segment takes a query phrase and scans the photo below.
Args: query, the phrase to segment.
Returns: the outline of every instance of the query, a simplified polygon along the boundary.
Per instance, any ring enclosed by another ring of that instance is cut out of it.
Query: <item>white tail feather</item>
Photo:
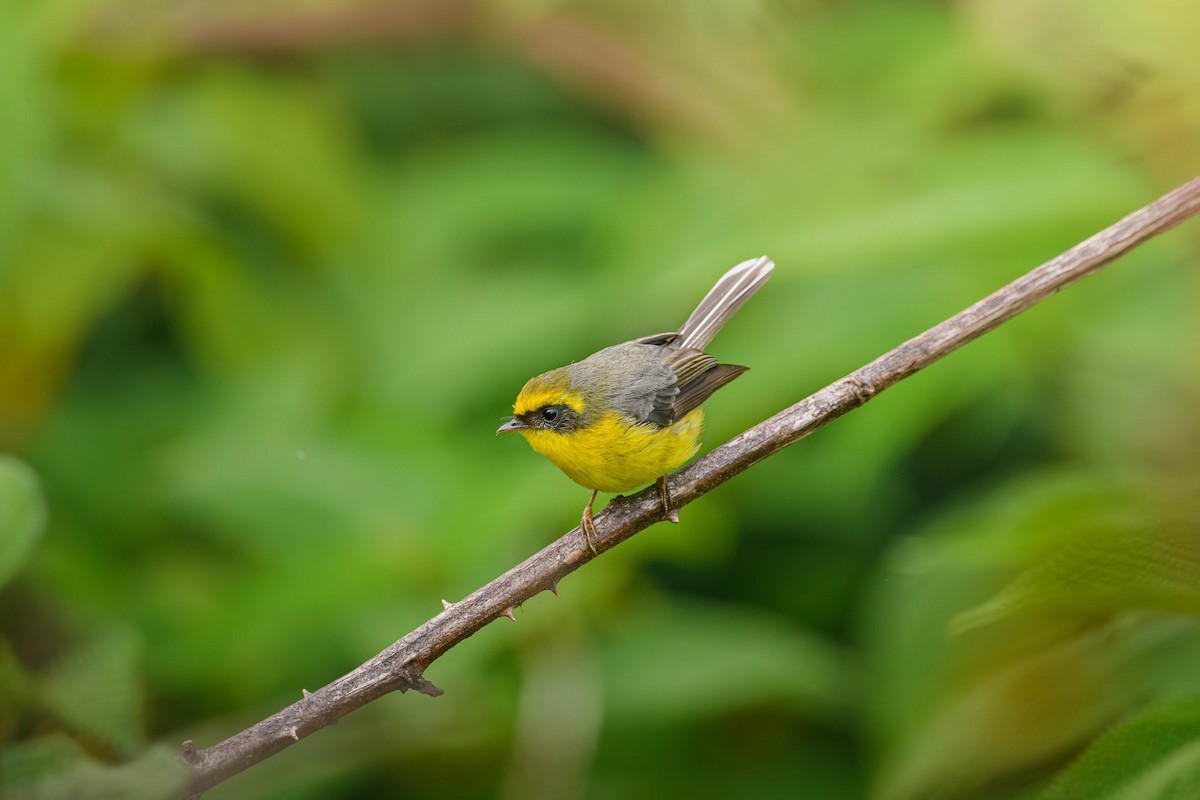
[[[774,265],[770,258],[764,256],[739,263],[721,277],[680,329],[675,345],[681,349],[695,348],[702,350],[748,298],[762,286],[772,273]]]

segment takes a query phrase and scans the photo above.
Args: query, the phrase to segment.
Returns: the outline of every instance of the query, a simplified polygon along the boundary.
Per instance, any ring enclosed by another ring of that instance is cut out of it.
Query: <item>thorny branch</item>
[[[862,405],[884,389],[922,369],[1155,236],[1200,212],[1200,178],[1196,178],[1042,265],[989,296],[722,445],[670,478],[671,494],[678,508],[852,409]],[[198,750],[191,741],[185,742],[182,757],[191,767],[190,791],[195,796],[387,693],[412,689],[435,697],[443,692],[422,676],[429,665],[461,641],[544,590],[555,591],[560,580],[594,558],[577,528],[456,604],[448,604],[445,610],[348,674],[251,727],[211,747]],[[615,499],[595,518],[597,551],[602,553],[664,518],[654,487],[630,497]]]

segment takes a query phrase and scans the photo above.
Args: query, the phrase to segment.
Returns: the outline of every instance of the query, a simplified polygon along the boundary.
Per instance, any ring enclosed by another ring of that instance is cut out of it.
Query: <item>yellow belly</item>
[[[538,429],[521,429],[522,433],[535,451],[545,456],[575,482],[587,488],[608,492],[625,492],[650,482],[677,469],[697,452],[704,413],[697,408],[664,429],[649,423],[638,423],[626,416],[613,412],[584,429],[569,433],[562,433]]]

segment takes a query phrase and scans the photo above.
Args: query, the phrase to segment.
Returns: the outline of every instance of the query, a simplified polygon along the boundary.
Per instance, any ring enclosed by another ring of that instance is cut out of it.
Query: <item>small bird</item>
[[[767,256],[740,263],[723,275],[677,332],[657,334],[605,348],[583,360],[536,376],[524,385],[513,406],[514,417],[499,428],[497,434],[516,431],[575,482],[593,491],[582,513],[581,526],[590,549],[595,553],[592,505],[599,491],[621,493],[655,481],[666,517],[677,524],[679,515],[672,505],[666,475],[681,466],[697,452],[703,420],[701,404],[717,390],[747,371],[747,367],[721,363],[703,350],[739,307],[769,279],[775,265]]]

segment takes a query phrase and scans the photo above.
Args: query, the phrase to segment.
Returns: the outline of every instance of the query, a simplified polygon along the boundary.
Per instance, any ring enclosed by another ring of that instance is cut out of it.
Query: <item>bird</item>
[[[593,505],[598,492],[623,493],[655,481],[665,518],[678,524],[678,511],[673,507],[666,476],[687,462],[698,450],[703,421],[702,403],[716,391],[744,373],[749,367],[720,363],[704,350],[719,330],[771,275],[775,265],[767,255],[738,263],[718,280],[678,331],[647,336],[602,349],[580,361],[537,375],[526,382],[513,404],[513,416],[496,430],[497,435],[516,431],[574,482],[592,491],[581,517],[581,526],[589,549],[596,554]]]

